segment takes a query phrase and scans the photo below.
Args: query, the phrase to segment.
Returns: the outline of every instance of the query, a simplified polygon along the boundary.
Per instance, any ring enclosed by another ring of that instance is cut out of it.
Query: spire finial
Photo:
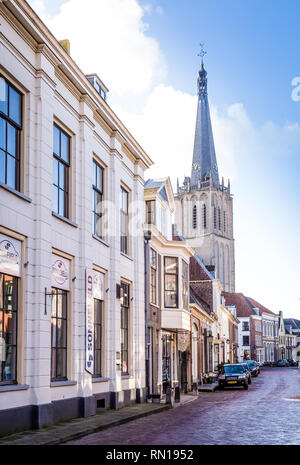
[[[201,43],[199,44],[201,49],[198,55],[196,55],[201,57],[201,64],[203,67],[203,57],[208,53],[202,48],[204,47],[204,43]]]

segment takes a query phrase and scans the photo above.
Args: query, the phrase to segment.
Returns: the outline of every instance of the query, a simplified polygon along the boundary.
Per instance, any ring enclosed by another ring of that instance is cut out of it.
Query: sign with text
[[[86,371],[93,375],[94,369],[94,271],[91,269],[86,269],[86,367]]]
[[[68,291],[70,290],[70,262],[69,260],[54,254],[52,254],[52,264],[51,287],[57,288]]]
[[[104,301],[104,278],[105,278],[104,274],[96,271],[93,271],[93,292],[94,298],[99,300]]]
[[[21,277],[21,265],[22,261],[21,254],[21,241],[13,239],[6,235],[0,234],[0,272],[8,274],[12,276]]]

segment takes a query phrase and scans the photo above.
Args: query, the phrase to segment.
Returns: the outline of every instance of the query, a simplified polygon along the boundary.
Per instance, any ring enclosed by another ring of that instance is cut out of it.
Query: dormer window
[[[155,200],[150,200],[152,201],[146,201],[146,223],[155,225],[156,223],[156,215]]]
[[[106,102],[108,90],[107,88],[98,76],[96,74],[94,75],[88,75],[86,76],[87,78],[96,90]]]

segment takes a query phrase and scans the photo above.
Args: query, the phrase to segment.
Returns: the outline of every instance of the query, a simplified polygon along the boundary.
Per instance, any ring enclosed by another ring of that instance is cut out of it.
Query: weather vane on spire
[[[201,62],[203,65],[203,58],[207,53],[208,52],[204,51],[203,46],[204,48],[204,43],[200,43],[199,46],[200,44],[201,49],[199,54],[197,55],[201,57]]]

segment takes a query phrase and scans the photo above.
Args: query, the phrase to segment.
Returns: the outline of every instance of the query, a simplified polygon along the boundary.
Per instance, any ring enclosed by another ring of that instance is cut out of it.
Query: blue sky
[[[61,0],[31,0],[58,39],[71,37],[71,53],[85,73],[97,71],[110,89],[109,101],[156,163],[154,175],[181,177],[190,170],[195,119],[196,76],[199,66],[199,42],[204,42],[206,50],[205,65],[208,72],[208,87],[220,174],[231,178],[234,195],[236,254],[236,290],[254,298],[275,311],[283,310],[285,316],[294,316],[300,319],[300,248],[298,242],[300,227],[299,209],[300,187],[298,180],[300,169],[300,103],[292,100],[292,79],[300,74],[300,42],[299,37],[300,1],[258,0],[86,0],[82,21],[86,21],[77,44],[76,8],[80,9],[78,0],[70,0],[70,10],[60,13]],[[94,37],[89,26],[89,14],[97,17],[99,28]],[[163,113],[164,134],[160,133],[154,116]],[[118,17],[121,1],[126,7]],[[105,22],[115,29],[109,38],[110,30]],[[90,55],[79,47],[89,47]],[[91,46],[98,38],[101,45]],[[128,52],[127,62],[121,61]],[[169,170],[170,163],[176,166]]]

